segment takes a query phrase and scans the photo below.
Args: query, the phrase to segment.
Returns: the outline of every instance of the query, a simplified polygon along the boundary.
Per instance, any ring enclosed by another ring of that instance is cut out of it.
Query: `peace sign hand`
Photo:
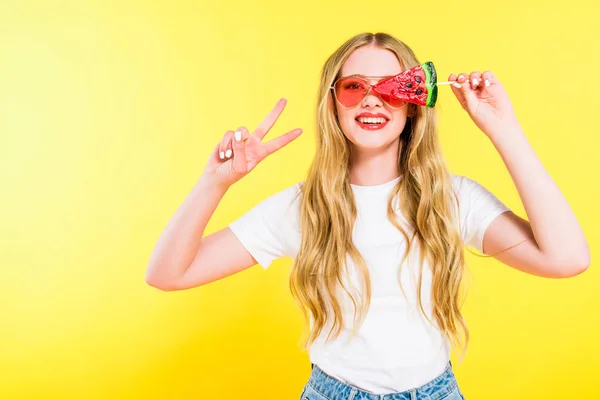
[[[282,148],[302,134],[302,129],[298,128],[263,144],[262,140],[270,130],[281,114],[287,103],[287,99],[280,99],[276,105],[251,135],[245,127],[241,127],[235,132],[227,131],[221,141],[215,148],[211,154],[205,169],[205,173],[212,174],[219,185],[228,188],[255,168],[264,158]]]

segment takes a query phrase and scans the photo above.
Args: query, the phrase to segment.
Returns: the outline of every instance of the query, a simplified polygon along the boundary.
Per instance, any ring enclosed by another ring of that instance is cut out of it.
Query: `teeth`
[[[381,124],[387,121],[383,118],[373,118],[361,117],[357,119],[362,123],[366,123]]]

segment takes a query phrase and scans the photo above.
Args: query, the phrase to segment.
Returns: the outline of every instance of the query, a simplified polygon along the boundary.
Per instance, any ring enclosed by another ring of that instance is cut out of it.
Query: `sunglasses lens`
[[[399,98],[388,94],[380,94],[382,100],[392,107],[396,108],[400,108],[406,105],[408,103],[402,99]]]
[[[346,107],[353,107],[360,103],[364,97],[369,87],[366,81],[359,78],[345,78],[337,81],[335,85],[335,93],[339,102]]]
[[[338,80],[335,85],[334,88],[337,99],[344,107],[353,107],[359,104],[364,98],[369,88],[368,82],[365,79],[349,77]],[[396,108],[400,108],[407,104],[407,102],[403,100],[393,96],[382,94],[380,95],[382,100],[392,107]]]

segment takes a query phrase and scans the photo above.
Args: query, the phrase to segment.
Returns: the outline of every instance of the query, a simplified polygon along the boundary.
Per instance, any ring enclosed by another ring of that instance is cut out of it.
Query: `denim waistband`
[[[327,374],[316,365],[311,363],[312,369],[308,384],[310,384],[314,390],[331,400],[403,400],[437,400],[445,396],[457,387],[457,383],[452,368],[452,364],[450,361],[444,371],[438,376],[424,385],[406,391],[386,394],[376,394],[359,388],[350,384],[345,383]]]

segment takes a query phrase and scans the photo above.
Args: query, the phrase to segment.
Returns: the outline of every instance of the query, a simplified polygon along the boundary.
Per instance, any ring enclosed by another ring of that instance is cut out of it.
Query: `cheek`
[[[405,107],[402,111],[395,111],[392,115],[392,122],[394,130],[397,130],[399,134],[404,128],[407,122],[407,112]]]
[[[399,110],[391,110],[391,113],[390,113],[392,117],[395,121],[402,121],[406,119],[408,114],[408,110],[407,107],[409,106],[405,106],[405,107]]]
[[[354,118],[355,113],[338,107],[337,109],[338,115],[338,120],[343,132],[347,135],[351,133],[354,128],[355,123]]]
[[[347,138],[351,138],[353,136],[352,131],[352,127],[351,127],[346,119],[342,119],[338,122],[340,122],[340,127],[342,132]]]

